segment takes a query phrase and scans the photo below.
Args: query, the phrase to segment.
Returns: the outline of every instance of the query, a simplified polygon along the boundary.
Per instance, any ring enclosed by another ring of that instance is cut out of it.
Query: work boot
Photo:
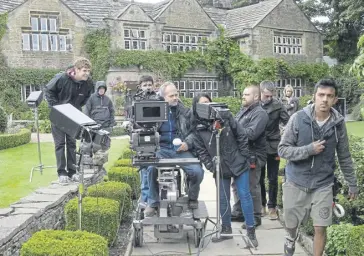
[[[269,219],[272,220],[277,220],[278,218],[278,216],[276,208],[270,208],[269,211]]]
[[[255,230],[255,228],[253,227],[248,227],[247,230],[247,235],[251,243],[254,247],[258,247],[258,241],[256,237]],[[248,247],[251,247],[251,245],[248,245]]]
[[[254,225],[255,228],[261,225],[262,223],[261,217],[255,214],[254,217],[255,224]],[[244,222],[241,228],[244,229],[246,229],[246,223]]]
[[[144,211],[144,218],[150,218],[156,215],[156,211],[157,209],[153,207],[147,206]]]
[[[284,247],[284,256],[293,256],[295,251],[295,241],[290,239],[291,238],[286,237]]]
[[[214,243],[216,243],[226,240],[231,239],[234,237],[232,236],[220,236],[220,238],[214,237],[210,240]],[[222,225],[221,235],[231,235],[232,233],[232,229],[231,227]]]
[[[188,204],[189,209],[193,209],[191,210],[195,209],[198,209],[198,204],[199,206],[198,200],[193,200],[189,199]]]

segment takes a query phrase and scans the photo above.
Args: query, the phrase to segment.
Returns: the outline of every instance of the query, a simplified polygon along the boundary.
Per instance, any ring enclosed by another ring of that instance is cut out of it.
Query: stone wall
[[[64,208],[65,204],[71,199],[77,196],[78,184],[61,185],[55,182],[48,187],[38,189],[33,193],[13,204],[8,208],[4,209],[0,209],[0,256],[19,256],[22,244],[25,242],[37,231],[45,229],[63,229],[65,225]],[[102,180],[106,172],[103,168],[97,167],[93,169],[85,169],[85,185],[94,184]]]

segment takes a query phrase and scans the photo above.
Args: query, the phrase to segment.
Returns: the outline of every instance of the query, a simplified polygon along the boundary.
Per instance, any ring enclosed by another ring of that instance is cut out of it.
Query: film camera
[[[218,120],[222,122],[224,122],[224,120],[228,120],[231,116],[230,110],[229,110],[228,106],[224,103],[219,103],[212,102],[208,103],[198,103],[196,106],[196,110],[197,114],[200,119],[209,120]]]
[[[130,131],[130,142],[132,150],[136,151],[136,155],[134,158],[134,163],[136,164],[139,162],[147,161],[156,158],[156,152],[159,148],[159,141],[158,124],[162,122],[168,121],[168,103],[163,101],[148,100],[146,101],[137,101],[133,102],[132,107],[132,119],[133,125]]]

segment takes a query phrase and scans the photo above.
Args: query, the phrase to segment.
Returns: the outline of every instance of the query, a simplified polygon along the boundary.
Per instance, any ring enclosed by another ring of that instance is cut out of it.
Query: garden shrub
[[[120,158],[119,156],[119,159],[131,159],[134,154],[134,151],[133,151],[129,148],[125,149],[122,151]]]
[[[364,255],[364,225],[359,225],[361,226],[355,226],[350,230],[349,237],[348,245],[347,250],[347,255],[350,256],[360,256]]]
[[[120,126],[114,126],[112,131],[110,135],[112,137],[126,135],[128,135],[127,131],[125,130],[126,129]]]
[[[0,106],[0,133],[4,133],[6,131],[7,125],[7,116],[4,109]]]
[[[306,235],[313,236],[314,234],[314,232],[313,221],[311,217],[310,216],[305,224],[304,222],[302,226],[301,227],[301,231],[305,233]]]
[[[31,139],[31,134],[30,130],[26,129],[21,129],[18,133],[12,134],[0,134],[0,150],[10,148],[16,147],[21,145],[29,143]]]
[[[50,113],[51,109],[48,106],[47,100],[46,102],[44,99],[38,107],[38,110],[39,120],[49,120]]]
[[[110,246],[115,239],[118,230],[120,217],[119,212],[119,202],[111,199],[104,198],[84,197],[82,205],[82,230],[98,234],[106,238]],[[78,206],[78,198],[74,198],[67,203],[65,207],[66,225],[66,230],[77,230],[78,216],[77,212]]]
[[[115,200],[119,202],[121,211],[120,213],[122,218],[124,218],[128,216],[132,208],[131,193],[131,189],[130,185],[125,183],[113,181],[108,181],[110,182],[105,182],[100,184],[96,184],[89,187],[88,190],[87,195],[93,197],[99,197],[111,199]]]
[[[51,125],[51,121],[49,120],[42,120],[40,121],[39,122],[39,132],[42,133],[51,133],[52,128]],[[36,128],[35,129],[36,131]]]
[[[20,253],[21,256],[77,256],[109,256],[109,251],[106,239],[96,234],[94,234],[84,231],[75,231],[47,230],[43,230],[36,233],[26,242],[22,246]]]
[[[132,165],[131,159],[119,159],[115,161],[114,164],[115,167],[131,167]]]
[[[114,181],[123,182],[129,184],[132,190],[132,199],[136,199],[139,197],[140,191],[140,180],[139,173],[136,168],[124,167],[111,167],[108,171],[108,176],[110,181]]]
[[[306,105],[307,107],[307,102],[312,99],[313,96],[310,94],[302,96],[299,99],[299,108],[301,109],[305,107]]]
[[[353,226],[350,224],[342,224],[338,225],[333,225],[327,228],[327,241],[325,249],[326,254],[329,256],[343,256],[347,255],[346,250],[347,247],[348,249],[349,235],[351,230]]]
[[[283,199],[282,201],[283,193],[282,186],[284,182],[284,176],[278,176],[278,184],[277,201],[277,206],[281,208],[283,208]]]

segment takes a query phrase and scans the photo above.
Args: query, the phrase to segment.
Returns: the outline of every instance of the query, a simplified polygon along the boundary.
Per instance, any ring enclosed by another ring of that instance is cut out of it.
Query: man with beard
[[[248,138],[250,160],[249,158],[250,170],[250,189],[253,201],[255,226],[261,225],[261,213],[262,203],[260,183],[261,169],[265,164],[267,155],[265,132],[266,126],[268,122],[268,116],[265,110],[260,105],[260,96],[259,87],[255,86],[249,86],[244,89],[242,96],[242,107],[235,119],[239,124],[238,129],[243,129]],[[234,205],[232,215],[232,219],[235,220],[242,217],[242,213],[239,199],[237,193],[235,183],[233,183],[232,187],[234,195]],[[242,228],[246,228],[245,224]]]

